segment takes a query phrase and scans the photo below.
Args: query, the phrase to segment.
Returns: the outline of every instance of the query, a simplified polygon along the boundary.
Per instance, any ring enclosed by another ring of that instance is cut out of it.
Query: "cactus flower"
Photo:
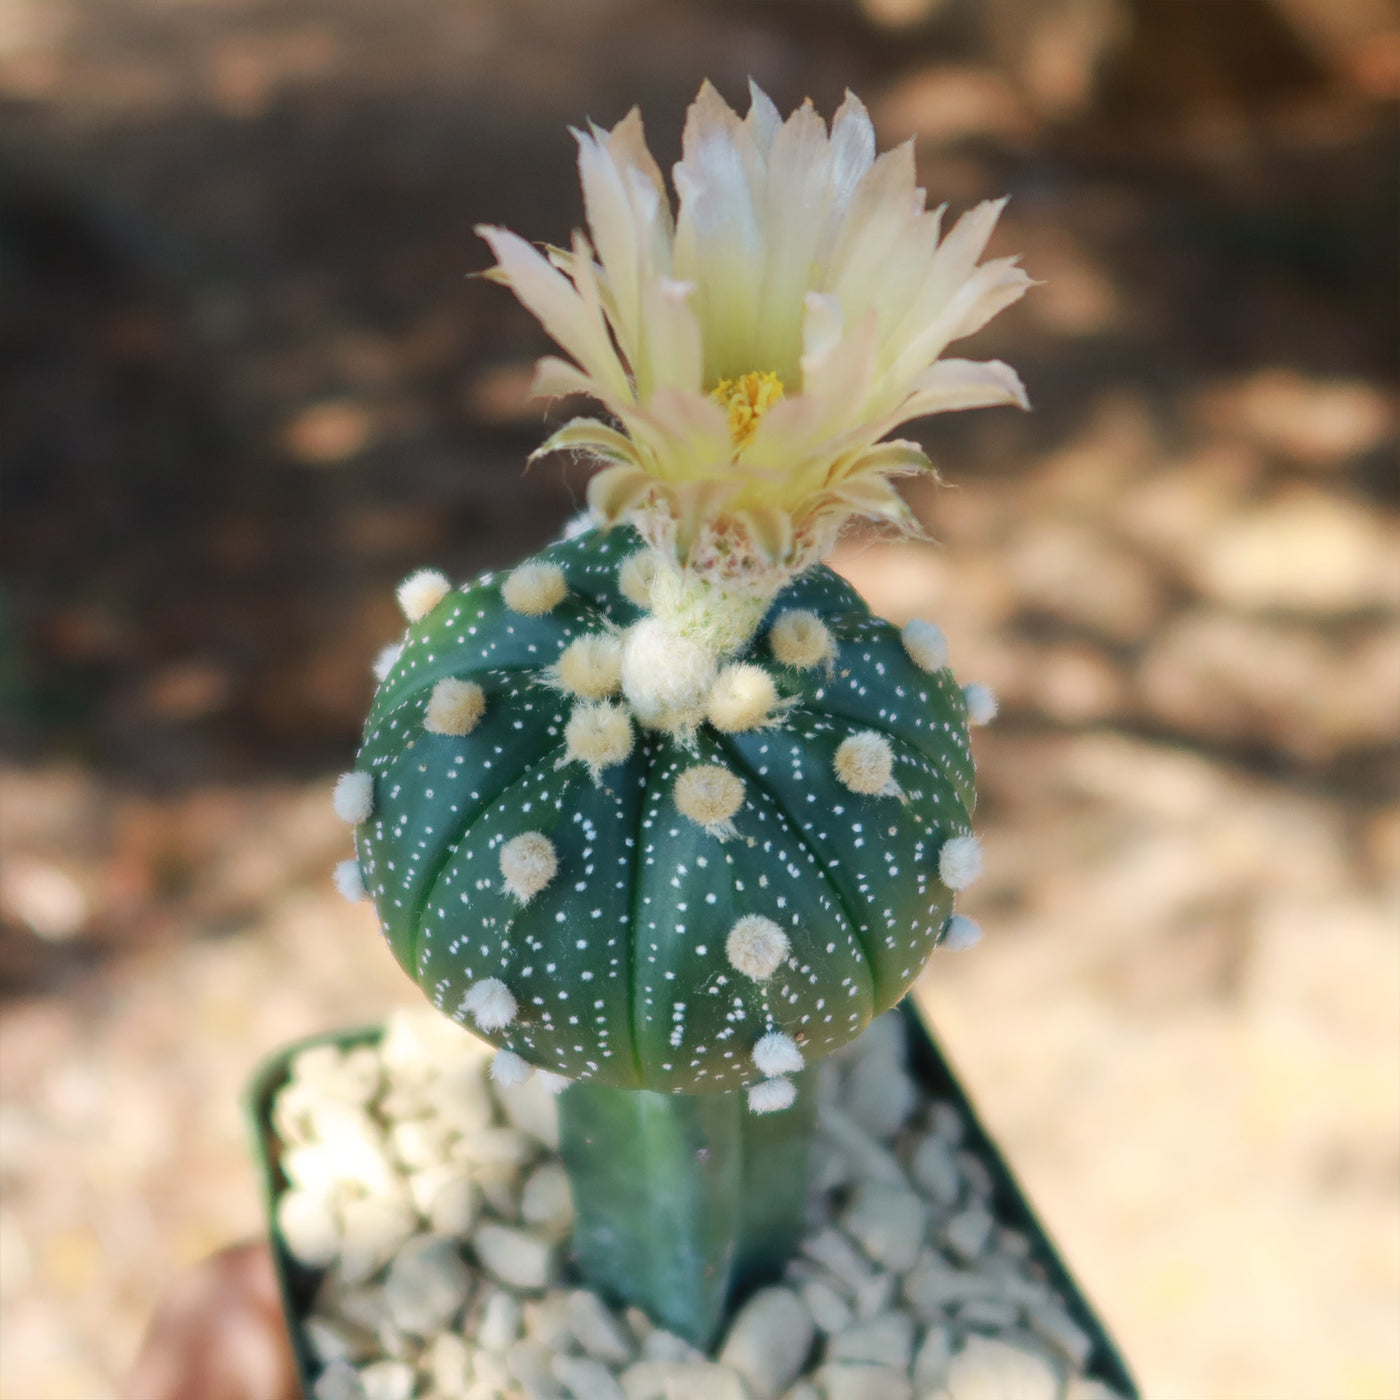
[[[1004,202],[980,203],[943,235],[943,208],[928,210],[916,180],[912,141],[876,157],[874,129],[862,103],[849,93],[828,129],[809,101],[783,122],[769,97],[752,85],[750,111],[742,120],[707,83],[690,109],[673,178],[679,205],[674,213],[635,109],[612,129],[576,132],[589,235],[546,256],[503,228],[480,228],[498,260],[491,275],[508,285],[570,358],[547,357],[537,366],[536,394],[590,394],[622,427],[583,417],[567,424],[541,448],[576,447],[608,465],[593,479],[589,502],[606,521],[628,517],[649,542],[690,566],[750,577],[795,572],[821,558],[849,516],[876,517],[910,529],[912,520],[888,478],[930,467],[916,443],[885,439],[902,423],[935,412],[1026,402],[1021,382],[1006,364],[943,357],[948,345],[976,331],[1031,284],[1014,257],[979,263]]]

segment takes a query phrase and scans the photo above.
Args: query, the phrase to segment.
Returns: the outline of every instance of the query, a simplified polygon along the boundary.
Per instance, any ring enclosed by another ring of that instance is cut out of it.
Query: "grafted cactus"
[[[948,341],[973,331],[1027,285],[1012,260],[976,265],[1000,206],[979,206],[939,242],[938,214],[920,214],[907,148],[875,160],[869,118],[850,97],[828,133],[808,107],[783,123],[759,91],[744,123],[706,87],[690,113],[675,226],[634,113],[613,131],[580,135],[580,166],[597,253],[581,238],[550,262],[503,230],[484,230],[505,280],[577,362],[542,361],[542,392],[592,392],[622,426],[576,419],[548,442],[598,457],[588,516],[571,535],[515,569],[460,586],[425,570],[399,589],[409,630],[378,668],[381,678],[355,768],[337,787],[336,807],[356,828],[357,856],[337,873],[345,893],[372,895],[394,955],[438,1008],[499,1046],[492,1073],[510,1081],[538,1072],[558,1091],[579,1222],[574,1248],[593,1281],[703,1344],[735,1291],[778,1269],[798,1230],[811,1107],[803,1072],[901,998],[939,941],[965,947],[978,931],[953,911],[954,896],[979,874],[968,727],[995,711],[989,692],[955,683],[941,632],[927,621],[892,627],[819,561],[851,515],[912,525],[887,478],[928,464],[915,444],[880,440],[909,416],[1025,399],[1007,366],[937,358]]]

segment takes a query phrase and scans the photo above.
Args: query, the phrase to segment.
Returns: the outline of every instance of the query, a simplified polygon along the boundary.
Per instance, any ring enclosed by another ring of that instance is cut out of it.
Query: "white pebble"
[[[287,1248],[298,1261],[309,1268],[322,1268],[334,1260],[341,1248],[341,1234],[333,1205],[321,1195],[304,1190],[292,1190],[283,1194],[278,1203],[276,1213],[277,1223]]]
[[[414,1211],[404,1202],[394,1198],[370,1196],[347,1201],[343,1208],[343,1240],[339,1270],[343,1282],[351,1285],[366,1281],[391,1259],[413,1234],[417,1223]]]
[[[920,1396],[930,1394],[943,1385],[952,1356],[951,1333],[947,1327],[936,1326],[929,1329],[914,1358],[912,1374],[916,1391]]]
[[[960,1174],[948,1144],[934,1134],[926,1134],[920,1141],[914,1153],[910,1166],[911,1174],[921,1190],[940,1206],[946,1208],[956,1205],[961,1189]]]
[[[912,1190],[866,1182],[841,1218],[842,1227],[875,1263],[900,1273],[907,1272],[918,1261],[926,1226],[926,1209],[922,1201]]]
[[[505,1352],[519,1337],[522,1317],[522,1307],[519,1299],[503,1289],[495,1289],[487,1297],[472,1336],[478,1345],[489,1351]]]
[[[559,1143],[559,1115],[557,1098],[550,1085],[539,1082],[540,1075],[536,1073],[523,1082],[505,1082],[498,1079],[494,1085],[495,1097],[512,1125],[547,1150],[557,1150]]]
[[[730,1327],[717,1356],[720,1363],[741,1374],[755,1400],[774,1400],[798,1375],[810,1349],[815,1329],[810,1312],[797,1294],[784,1287],[770,1287],[759,1290],[741,1308]]]
[[[1054,1400],[1060,1389],[1060,1377],[1043,1356],[1005,1342],[974,1335],[969,1338],[949,1366],[946,1387],[950,1400]]]
[[[559,1161],[547,1161],[533,1171],[526,1180],[522,1189],[520,1203],[521,1219],[555,1238],[562,1238],[572,1227],[574,1215],[570,1183],[566,1169]]]
[[[835,1289],[819,1279],[813,1279],[801,1285],[800,1295],[808,1308],[818,1329],[829,1334],[842,1331],[853,1323],[854,1315],[845,1301]]]
[[[905,1370],[909,1367],[913,1352],[914,1321],[907,1313],[890,1311],[864,1322],[856,1324],[832,1338],[826,1354],[830,1360],[885,1365]]]
[[[606,1365],[594,1359],[569,1356],[557,1356],[552,1365],[553,1374],[565,1387],[571,1400],[626,1400],[625,1393]]]
[[[875,1138],[884,1141],[892,1140],[904,1124],[919,1098],[918,1086],[902,1067],[887,1062],[883,1056],[867,1055],[857,1062],[850,1072],[843,1097],[845,1109],[855,1121]]]
[[[329,1363],[317,1378],[313,1386],[313,1400],[367,1400],[367,1394],[359,1373],[349,1362],[337,1360]]]
[[[415,1382],[415,1374],[412,1366],[401,1360],[385,1359],[364,1367],[360,1372],[360,1378],[367,1400],[411,1400]]]
[[[995,1223],[991,1214],[978,1200],[950,1218],[943,1227],[943,1237],[950,1248],[963,1259],[969,1261],[976,1258],[987,1248]]]
[[[368,819],[373,810],[373,777],[367,772],[351,771],[341,775],[337,781],[332,796],[333,810],[340,819],[350,825],[357,825]]]
[[[816,1374],[826,1400],[912,1400],[912,1387],[907,1373],[894,1368],[856,1363],[831,1362],[822,1366]],[[999,1400],[1009,1400],[1008,1396]]]
[[[427,1349],[424,1359],[426,1368],[437,1391],[448,1400],[457,1400],[466,1394],[471,1376],[471,1349],[464,1338],[452,1332],[443,1332],[435,1338]]]
[[[477,1215],[478,1191],[472,1180],[465,1175],[455,1174],[441,1185],[432,1196],[425,1217],[434,1232],[462,1239],[469,1233]]]
[[[587,1354],[599,1361],[620,1365],[627,1363],[633,1355],[633,1346],[623,1326],[595,1293],[586,1289],[576,1289],[570,1293],[568,1301],[568,1315],[574,1338]]]
[[[539,1289],[547,1286],[554,1274],[554,1252],[551,1244],[531,1232],[513,1227],[488,1222],[478,1225],[472,1236],[472,1243],[484,1268],[502,1283],[521,1289]]]

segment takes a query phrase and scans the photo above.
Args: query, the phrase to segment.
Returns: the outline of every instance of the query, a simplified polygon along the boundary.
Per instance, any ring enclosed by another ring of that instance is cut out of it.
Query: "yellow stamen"
[[[784,397],[784,387],[777,375],[770,371],[748,372],[735,379],[722,379],[710,395],[727,413],[732,443],[736,452],[748,444],[767,410]]]

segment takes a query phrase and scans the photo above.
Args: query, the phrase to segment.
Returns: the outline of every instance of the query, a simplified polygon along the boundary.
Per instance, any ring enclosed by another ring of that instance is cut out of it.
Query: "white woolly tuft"
[[[636,624],[627,632],[622,654],[621,677],[622,691],[640,724],[668,730],[696,724],[703,716],[706,699],[717,673],[715,657],[706,646],[677,634],[655,617],[647,617]]]
[[[949,951],[961,951],[971,948],[983,938],[983,930],[976,921],[961,915],[954,915],[948,922],[938,946]]]
[[[505,889],[524,905],[528,903],[553,880],[558,868],[558,859],[553,843],[542,832],[525,832],[506,842],[500,849],[499,861]]]
[[[355,903],[365,899],[366,889],[358,859],[348,859],[338,863],[334,869],[332,878],[335,888],[347,902]]]
[[[989,723],[997,716],[999,705],[995,693],[986,685],[979,683],[972,683],[962,688],[970,725],[981,726]]]
[[[595,782],[600,781],[603,770],[625,761],[632,752],[635,739],[630,713],[621,705],[609,702],[593,703],[584,702],[575,705],[565,728],[566,757],[560,762],[578,761],[586,764]]]
[[[896,796],[900,791],[892,776],[894,759],[890,743],[884,736],[873,731],[863,731],[844,740],[835,753],[833,765],[837,777],[848,789],[858,794],[874,796]]]
[[[673,787],[673,797],[678,811],[717,839],[726,840],[737,834],[731,820],[743,804],[746,791],[744,781],[728,769],[717,763],[691,766],[678,777]]]
[[[837,645],[831,632],[816,614],[805,610],[788,610],[778,616],[769,632],[769,645],[773,655],[781,664],[799,669],[808,669],[822,663],[831,663],[837,655]]]
[[[766,725],[778,703],[778,694],[773,678],[761,667],[747,662],[725,666],[720,672],[707,697],[707,717],[716,728],[727,733],[745,732]]]
[[[757,1042],[752,1053],[753,1064],[765,1076],[779,1076],[798,1072],[805,1066],[804,1058],[797,1044],[791,1037],[780,1031],[770,1031]]]
[[[424,727],[428,732],[448,736],[462,736],[472,732],[485,713],[486,703],[484,693],[478,683],[452,678],[444,678],[436,683],[431,693],[424,717]]]
[[[496,978],[488,978],[473,984],[462,998],[459,1008],[459,1014],[470,1014],[481,1031],[489,1033],[505,1028],[515,1020],[518,1010],[518,1005],[515,997],[501,980]]]
[[[431,612],[447,595],[451,589],[450,581],[439,571],[423,568],[401,582],[396,592],[397,600],[408,622],[416,622]]]
[[[983,867],[983,858],[980,843],[975,836],[965,835],[949,839],[940,850],[938,865],[940,878],[947,887],[955,891],[965,890],[981,875]]]
[[[555,563],[530,563],[521,564],[507,576],[501,587],[502,599],[510,609],[524,616],[539,616],[551,612],[567,595],[568,587],[562,570]]]
[[[490,1079],[503,1087],[512,1087],[525,1083],[534,1072],[533,1068],[519,1055],[507,1049],[500,1049],[492,1059],[489,1071]]]
[[[765,981],[774,973],[788,955],[790,946],[788,936],[777,923],[763,915],[751,914],[742,917],[734,924],[727,937],[725,950],[728,961],[738,971],[755,981]]]
[[[601,700],[617,691],[620,685],[622,644],[620,638],[604,633],[577,637],[564,649],[554,667],[554,676],[560,686],[575,696],[589,700]]]
[[[791,1107],[796,1098],[796,1089],[790,1080],[780,1077],[766,1079],[748,1089],[748,1108],[755,1114],[765,1114],[782,1111]]]
[[[381,649],[377,655],[372,665],[372,672],[378,682],[382,683],[392,671],[397,664],[402,654],[403,648],[401,643],[390,643]]]
[[[535,1077],[541,1088],[551,1095],[557,1095],[564,1091],[573,1081],[567,1077],[554,1072],[541,1069],[536,1069]]]
[[[646,610],[650,609],[652,589],[657,569],[657,558],[650,550],[643,550],[628,557],[620,567],[618,575],[618,586],[623,595],[640,608]]]
[[[575,514],[567,523],[563,532],[563,540],[570,541],[576,539],[598,526],[598,521],[591,510],[586,509]]]
[[[902,629],[901,638],[906,652],[918,667],[928,672],[939,672],[948,665],[949,655],[947,640],[941,628],[923,619],[913,619]]]
[[[341,775],[335,786],[332,797],[332,806],[337,816],[350,825],[357,825],[368,819],[373,810],[373,778],[369,773],[352,771]]]

